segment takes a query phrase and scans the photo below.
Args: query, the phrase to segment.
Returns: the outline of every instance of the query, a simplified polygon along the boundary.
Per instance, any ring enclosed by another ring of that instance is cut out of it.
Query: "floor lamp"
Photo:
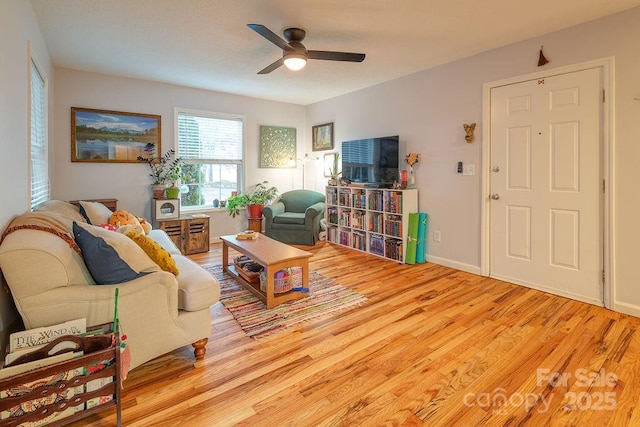
[[[305,172],[306,164],[314,159],[311,158],[308,153],[305,153],[304,157],[301,159],[296,159],[302,163],[302,189],[305,189]],[[316,157],[315,160],[318,160],[318,157]]]

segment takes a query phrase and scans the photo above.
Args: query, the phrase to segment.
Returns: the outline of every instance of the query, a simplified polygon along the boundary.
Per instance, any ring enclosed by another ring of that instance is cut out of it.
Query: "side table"
[[[248,221],[248,226],[249,230],[260,233],[262,232],[262,217],[258,218],[249,218]]]

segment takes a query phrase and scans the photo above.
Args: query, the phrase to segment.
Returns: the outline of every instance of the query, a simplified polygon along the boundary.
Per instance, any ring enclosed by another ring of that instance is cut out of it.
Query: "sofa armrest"
[[[158,315],[154,312],[159,312],[173,320],[177,319],[178,311],[178,285],[174,275],[166,272],[154,272],[128,282],[116,285],[73,285],[55,288],[45,292],[25,297],[16,302],[25,324],[25,328],[31,328],[59,323],[67,320],[71,312],[75,318],[86,317],[88,326],[113,321],[115,289],[119,287],[119,311],[122,317],[129,310],[143,312],[147,315],[147,322],[156,322]]]
[[[271,222],[275,216],[276,216],[285,212],[285,206],[283,202],[277,202],[270,205],[265,206],[263,210],[263,215],[267,221]]]
[[[325,211],[325,202],[317,202],[305,210],[305,224],[309,224],[319,215],[323,215]]]
[[[131,352],[131,368],[181,346],[193,343],[205,337],[211,326],[210,313],[209,308],[198,312],[187,312],[177,309],[178,287],[176,279],[170,272],[154,272],[126,283],[115,285],[77,285],[55,288],[43,293],[25,298],[22,302],[22,310],[23,318],[28,319],[30,324],[25,326],[29,328],[60,323],[71,318],[87,318],[87,325],[94,325],[113,321],[115,288],[119,288],[118,311],[122,334],[127,334]]]
[[[319,224],[320,220],[323,216],[325,211],[325,202],[318,202],[308,207],[305,211],[305,229],[315,232],[315,231],[319,230]]]

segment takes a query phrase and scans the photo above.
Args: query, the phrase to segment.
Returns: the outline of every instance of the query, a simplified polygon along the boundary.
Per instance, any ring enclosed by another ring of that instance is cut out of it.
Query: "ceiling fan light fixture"
[[[307,61],[304,55],[298,54],[289,54],[284,60],[285,66],[291,70],[296,71],[301,69],[305,67]]]
[[[304,68],[308,59],[334,61],[357,62],[361,62],[365,59],[365,54],[359,53],[328,51],[322,51],[314,50],[308,51],[302,43],[305,37],[305,30],[298,28],[288,28],[284,30],[284,40],[262,24],[247,24],[248,27],[281,49],[282,49],[282,57],[268,66],[258,72],[258,74],[268,74],[275,70],[284,64],[288,69],[296,71]]]

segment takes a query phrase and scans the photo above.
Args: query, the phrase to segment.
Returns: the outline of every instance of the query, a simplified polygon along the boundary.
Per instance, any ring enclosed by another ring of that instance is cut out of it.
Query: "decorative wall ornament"
[[[260,125],[260,168],[296,168],[296,163],[290,160],[296,158],[296,128],[281,127],[273,126],[266,126]]]
[[[465,139],[467,143],[471,143],[473,141],[474,137],[474,132],[476,124],[477,123],[472,123],[468,125],[467,124],[463,124],[464,129],[466,133]]]
[[[542,66],[548,63],[550,61],[548,60],[547,60],[543,53],[543,47],[545,46],[541,46],[539,53],[539,55],[538,66]]]

